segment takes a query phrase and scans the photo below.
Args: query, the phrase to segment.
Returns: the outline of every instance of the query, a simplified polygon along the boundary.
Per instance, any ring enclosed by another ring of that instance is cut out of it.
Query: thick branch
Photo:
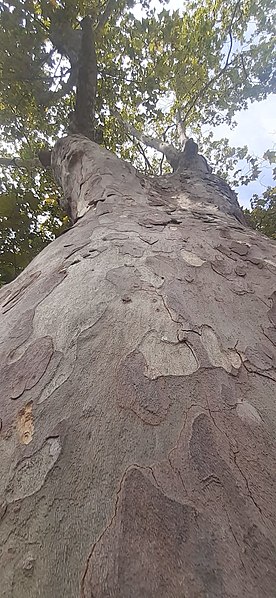
[[[10,158],[1,157],[0,160],[0,166],[5,167],[9,167],[24,168],[30,170],[34,169],[35,168],[41,168],[42,164],[38,158],[36,158],[25,160],[18,157]]]
[[[30,159],[23,159],[19,157],[9,158],[11,157],[0,157],[0,166],[4,167],[23,168],[28,169],[26,170],[31,170],[44,167],[45,168],[51,168],[51,152],[47,150],[42,150],[38,153],[38,157]]]
[[[75,109],[72,116],[72,121],[70,125],[70,132],[82,134],[94,141],[94,122],[97,84],[97,61],[95,48],[94,33],[92,27],[91,17],[86,16],[82,22],[82,35],[80,51],[78,59],[78,80],[77,85]]]

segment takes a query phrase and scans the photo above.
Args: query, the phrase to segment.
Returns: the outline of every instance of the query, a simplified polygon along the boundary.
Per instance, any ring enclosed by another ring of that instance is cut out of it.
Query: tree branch
[[[238,0],[234,8],[229,27],[228,34],[230,38],[230,44],[225,63],[220,72],[209,80],[201,89],[195,96],[190,103],[188,103],[184,109],[185,113],[184,120],[183,118],[183,123],[186,122],[189,115],[201,96],[202,96],[209,87],[222,76],[230,64],[230,58],[233,46],[232,27],[237,10],[240,4],[240,0]],[[189,106],[187,112],[186,110],[187,106]]]
[[[41,168],[44,166],[43,165],[39,159],[40,158],[27,159],[25,160],[17,157],[11,158],[7,158],[3,157],[1,158],[0,159],[0,166],[5,167],[9,167],[24,168],[28,170],[31,170],[37,168]]]
[[[110,110],[111,112],[123,126],[128,132],[141,142],[150,147],[162,153],[166,158],[169,163],[174,170],[176,168],[179,161],[179,156],[180,154],[173,145],[164,142],[155,138],[147,136],[140,132],[138,130],[123,119],[117,110]]]
[[[185,144],[187,140],[186,132],[184,123],[182,119],[180,110],[178,108],[177,113],[177,128],[181,146],[182,151],[183,150],[185,146]]]
[[[95,47],[94,32],[92,26],[92,22],[90,17],[86,16],[82,21],[81,25],[82,29],[82,34],[80,50],[78,58],[78,75],[75,106],[70,127],[70,132],[82,134],[94,141],[95,122],[94,124],[97,83],[97,60]]]
[[[144,159],[145,163],[145,165],[148,169],[150,173],[152,171],[152,167],[150,162],[147,157],[144,149],[140,142],[139,141],[137,145],[139,150],[139,151],[142,155]],[[146,172],[146,167],[145,170]]]
[[[95,29],[97,33],[102,30],[107,21],[115,8],[117,3],[117,0],[108,0],[105,9],[103,13],[100,17],[97,25]]]

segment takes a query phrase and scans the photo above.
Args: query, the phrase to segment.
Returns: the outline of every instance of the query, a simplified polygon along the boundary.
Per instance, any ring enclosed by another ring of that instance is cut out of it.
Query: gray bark
[[[85,138],[76,135],[58,142],[52,156],[54,170],[64,189],[64,202],[76,224],[37,256],[24,272],[0,293],[1,315],[1,371],[0,494],[1,597],[6,598],[66,597],[99,598],[273,598],[276,586],[275,529],[275,438],[276,244],[239,223],[240,212],[234,195],[212,175],[188,171],[156,179],[143,179],[133,168]]]

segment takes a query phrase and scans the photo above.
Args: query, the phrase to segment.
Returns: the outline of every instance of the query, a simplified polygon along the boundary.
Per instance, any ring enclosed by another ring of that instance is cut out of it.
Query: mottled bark
[[[15,281],[1,291],[1,372],[0,493],[1,597],[6,598],[156,598],[273,598],[276,586],[275,527],[275,438],[276,244],[245,227],[235,218],[241,216],[234,195],[213,176],[189,171],[156,179],[144,179],[126,164],[85,138],[74,136],[58,143],[52,156],[55,171],[64,188],[64,202],[77,224],[47,247]]]

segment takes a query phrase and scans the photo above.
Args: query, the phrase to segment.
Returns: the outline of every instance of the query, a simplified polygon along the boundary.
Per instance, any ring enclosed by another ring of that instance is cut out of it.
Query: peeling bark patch
[[[24,312],[21,317],[19,322],[18,320],[15,326],[11,330],[8,337],[7,344],[8,353],[9,359],[13,358],[14,351],[28,339],[32,332],[32,327],[35,310],[31,309]]]
[[[161,338],[154,331],[146,336],[139,348],[143,355],[146,361],[145,376],[151,379],[155,379],[161,376],[185,376],[190,375],[196,371],[199,367],[199,364],[194,353],[188,344],[184,343],[173,343],[168,341],[165,337]]]
[[[245,353],[245,359],[248,367],[253,370],[259,370],[268,371],[274,369],[276,366],[275,353],[273,350],[262,344],[258,344],[253,347],[247,347]]]
[[[231,373],[233,368],[238,369],[241,365],[241,359],[239,355],[235,350],[231,349],[223,349],[220,345],[219,341],[213,329],[207,326],[202,326],[201,340],[203,345],[207,352],[209,358],[212,365],[216,367],[220,367],[224,368],[227,372]]]
[[[126,254],[130,255],[134,257],[140,257],[144,254],[144,249],[139,245],[129,240],[130,241],[126,241],[123,245],[119,247],[119,252],[124,255]]]
[[[204,264],[205,260],[202,260],[200,257],[193,253],[186,250],[182,249],[180,253],[184,260],[189,264],[193,266],[198,267],[202,266]]]
[[[163,211],[159,213],[161,214],[153,214],[152,216],[144,217],[143,219],[139,220],[138,219],[138,224],[148,227],[155,226],[165,226],[171,223],[172,223],[172,218],[168,215],[164,214]]]
[[[253,294],[255,292],[254,291],[251,285],[246,283],[243,279],[240,283],[235,283],[231,284],[230,289],[234,294],[239,295]]]
[[[31,442],[33,436],[34,430],[33,415],[32,411],[33,405],[33,401],[29,401],[19,412],[17,418],[17,422],[16,426],[19,439],[20,443],[27,445]]]
[[[134,412],[143,421],[147,424],[154,425],[159,425],[165,418],[169,409],[171,400],[169,384],[165,378],[159,378],[156,380],[149,380],[144,376],[144,372],[146,364],[143,355],[136,350],[126,358],[118,371],[117,380],[116,399],[119,406]]]
[[[106,275],[106,280],[112,283],[117,288],[118,292],[124,296],[130,293],[142,288],[146,289],[150,287],[146,282],[142,282],[140,274],[138,270],[130,267],[119,267],[108,271]]]
[[[235,272],[237,275],[242,277],[246,275],[246,270],[244,265],[240,265],[238,264],[235,268]]]
[[[216,249],[231,259],[233,259],[235,262],[237,259],[237,257],[235,255],[233,256],[231,251],[228,246],[225,246],[221,244],[220,244],[216,246],[215,245],[215,250]]]
[[[189,445],[190,453],[199,475],[199,480],[203,482],[212,475],[216,474],[218,481],[223,470],[219,463],[218,454],[212,432],[212,427],[206,414],[201,414],[196,416],[192,425],[192,434]]]
[[[67,273],[65,269],[58,271],[58,270],[51,272],[51,275],[45,276],[39,278],[40,272],[35,275],[29,275],[27,280],[32,277],[28,285],[24,285],[20,291],[20,292],[15,295],[13,299],[11,299],[5,305],[2,310],[4,314],[17,304],[23,295],[26,294],[25,300],[30,308],[30,304],[31,302],[31,308],[35,307],[39,303],[52,292],[54,288],[60,284],[63,280],[66,277]],[[31,287],[29,286],[33,283]],[[29,303],[29,298],[31,299]]]
[[[231,275],[232,271],[231,265],[227,263],[226,260],[222,259],[215,259],[217,260],[211,262],[211,266],[213,271],[214,271],[220,275],[226,277],[230,275]]]
[[[245,422],[251,424],[259,424],[263,421],[262,420],[258,412],[249,402],[245,401],[244,401],[240,403],[239,402],[236,408],[237,415]]]
[[[230,245],[230,249],[235,253],[236,253],[241,256],[245,256],[248,254],[250,247],[248,244],[240,242],[232,241],[232,242]]]
[[[11,364],[5,365],[0,374],[0,378],[3,398],[8,398],[15,399],[22,395],[24,390],[28,390],[35,386],[45,372],[53,353],[53,343],[51,338],[46,336],[38,339],[28,347],[22,357]]]
[[[15,286],[16,284],[17,288],[9,297],[7,301],[3,304],[2,308],[2,312],[5,313],[15,305],[19,300],[25,292],[28,287],[40,276],[41,272],[39,271],[31,274],[26,274],[23,280],[23,283],[21,284],[20,285],[18,281],[15,281]]]
[[[174,259],[168,256],[162,256],[158,255],[156,256],[151,256],[146,258],[146,264],[157,276],[165,278],[168,280],[177,278],[179,279],[183,279],[189,274],[190,276],[191,269],[186,265],[184,260],[179,259]]]
[[[43,385],[43,388],[38,400],[39,404],[43,402],[47,399],[62,385],[66,382],[72,373],[76,359],[76,345],[72,343],[72,345],[65,354],[55,351],[49,364],[47,372],[45,377],[46,379]]]
[[[137,468],[133,467],[126,474],[121,484],[114,516],[110,524],[92,549],[83,581],[81,594],[82,598],[105,598],[113,596],[124,598],[179,598],[183,596],[204,596],[206,587],[211,598],[221,598],[223,591],[221,580],[222,575],[215,558],[215,541],[208,521],[190,505],[181,503],[171,499],[164,494]]]
[[[49,472],[54,466],[61,452],[61,445],[58,437],[49,437],[38,451],[17,464],[13,476],[6,489],[6,498],[9,503],[17,500],[22,499],[35,493],[42,487]]]

